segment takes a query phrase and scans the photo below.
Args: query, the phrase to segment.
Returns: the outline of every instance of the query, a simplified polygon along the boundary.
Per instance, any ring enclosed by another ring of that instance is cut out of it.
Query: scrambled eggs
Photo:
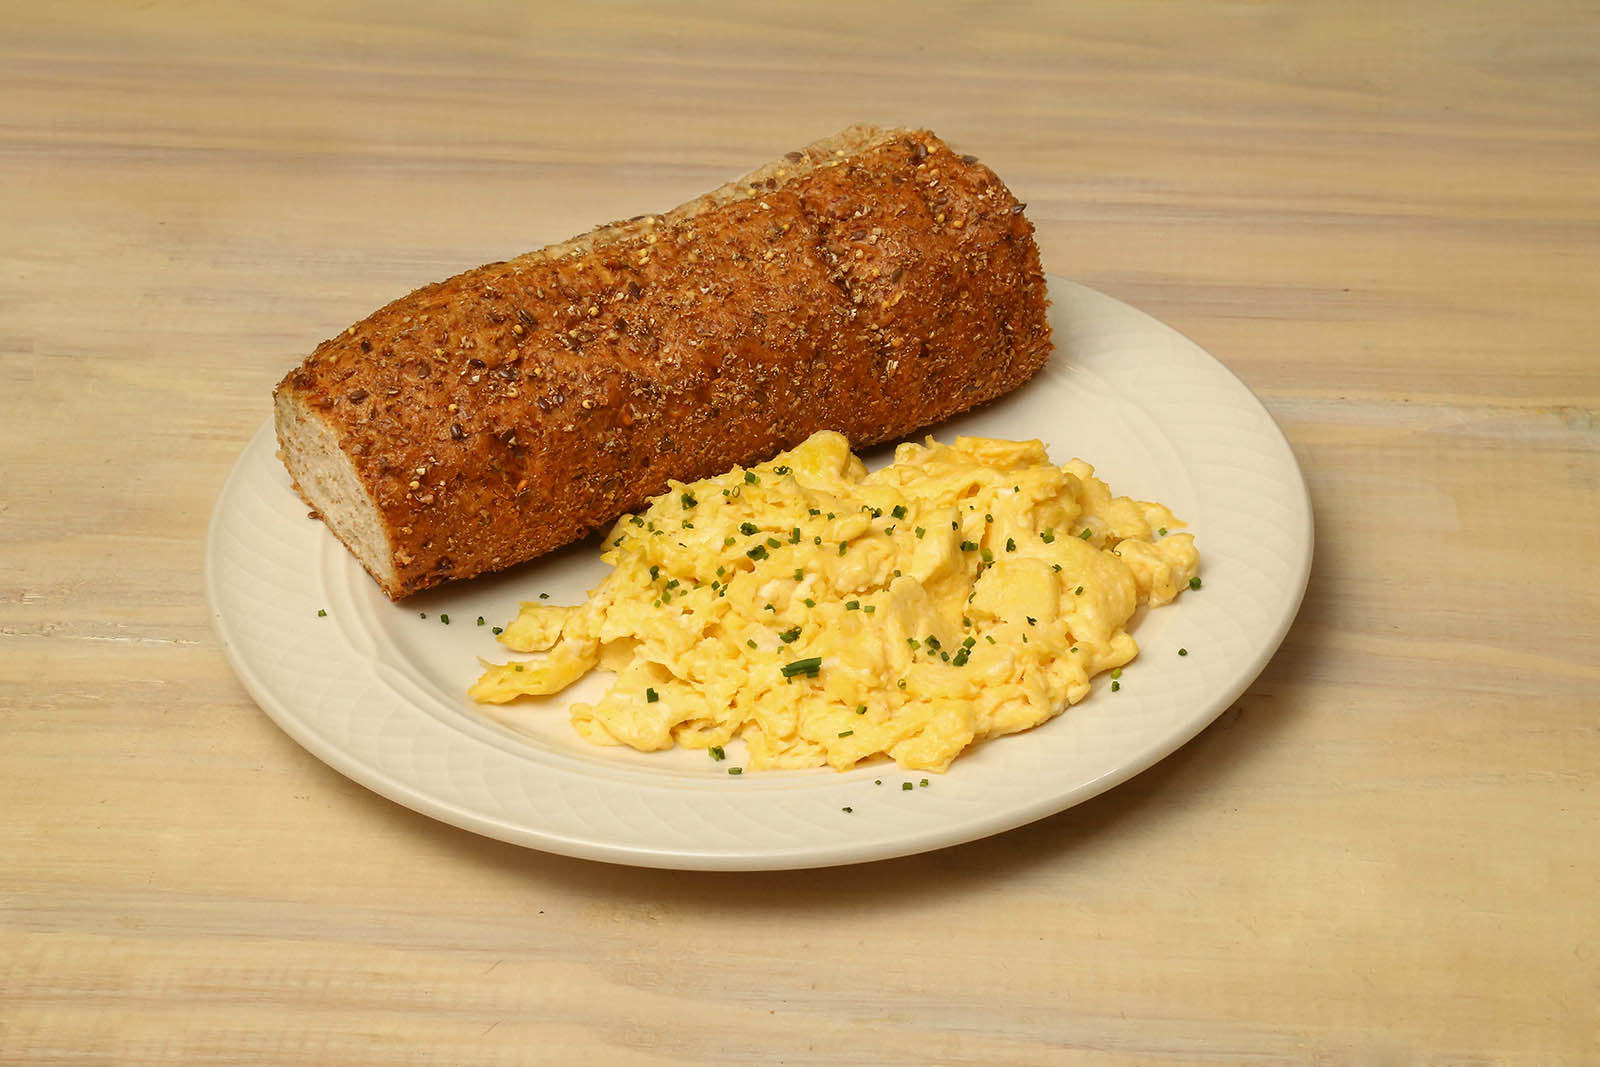
[[[1191,534],[1166,532],[1182,524],[1162,505],[1113,496],[1084,461],[1054,466],[1040,443],[974,438],[898,446],[893,464],[870,474],[839,433],[821,432],[769,463],[689,484],[675,483],[641,515],[624,516],[610,532],[602,558],[616,569],[576,608],[526,602],[499,640],[516,652],[547,654],[528,661],[489,666],[470,694],[481,703],[560,691],[597,666],[617,673],[603,700],[571,707],[573,725],[588,741],[654,751],[680,745],[722,754],[721,746],[741,736],[752,768],[832,766],[841,770],[886,754],[908,769],[942,770],[973,741],[1033,728],[1088,695],[1093,675],[1125,665],[1138,651],[1125,628],[1138,603],[1168,604],[1191,582],[1199,563]]]

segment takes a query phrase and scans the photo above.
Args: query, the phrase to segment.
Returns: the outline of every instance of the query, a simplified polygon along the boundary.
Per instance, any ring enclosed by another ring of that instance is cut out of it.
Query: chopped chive
[[[744,483],[750,485],[754,485],[759,483],[759,479],[755,473],[751,471],[746,471],[744,475]]]
[[[630,517],[629,520],[632,525],[639,526],[644,526],[644,519],[639,516],[635,515]]]
[[[1177,651],[1179,656],[1187,656],[1188,652],[1186,648],[1181,648]]]
[[[1059,573],[1062,569],[1061,564],[1057,563],[1052,565],[1053,571]]]
[[[846,554],[848,550],[848,542],[841,542],[838,547],[838,555],[842,556]]]
[[[980,551],[980,555],[984,563],[993,563],[993,552],[987,548],[982,548]]]
[[[1087,541],[1091,538],[1092,532],[1090,529],[1086,528],[1080,533],[1079,537],[1083,540]]]
[[[714,745],[709,747],[708,752],[711,758],[715,761],[721,761],[725,759],[725,751],[723,747],[719,745]]]
[[[992,645],[997,643],[995,638],[991,635],[985,635],[986,640]]]
[[[736,538],[730,535],[724,538],[724,547],[730,547],[735,544]]]
[[[753,649],[757,649],[757,644],[753,639],[749,639],[746,643],[749,648]]]
[[[822,513],[820,509],[814,508],[808,508],[808,514],[813,517],[821,515]]]
[[[907,781],[902,783],[902,787],[901,787],[903,791],[910,791],[914,788],[911,782]]]
[[[766,540],[766,545],[770,548],[780,548],[783,543],[776,538],[772,537],[768,537]]]
[[[1040,534],[1041,540],[1047,543],[1053,543],[1055,536],[1053,528],[1048,528]]]
[[[1191,590],[1197,590],[1201,588],[1202,583],[1200,578],[1197,576],[1191,578],[1188,583]]]
[[[660,569],[658,565],[652,565],[649,570],[651,582],[656,581],[659,577]]]
[[[1162,527],[1157,530],[1158,535],[1162,536],[1166,536],[1168,532],[1167,528]]]
[[[992,514],[987,514],[986,512],[985,519],[986,523],[992,524],[994,522],[994,518]]]
[[[326,609],[319,609],[317,613],[317,617],[326,617],[328,613],[327,613]],[[482,621],[480,618],[480,626]]]
[[[816,603],[814,599],[808,597],[803,599],[803,604],[808,608],[814,608]]]
[[[450,621],[448,614],[443,614],[443,612],[440,616],[440,620],[442,624],[447,625],[451,622]]]
[[[686,491],[680,495],[680,502],[683,509],[687,510],[697,506],[697,499],[690,493]]]
[[[1084,591],[1084,586],[1080,585],[1075,588],[1075,595],[1082,595]]]
[[[794,572],[793,580],[798,583],[804,580],[804,569],[797,568]]]
[[[961,551],[968,552],[977,551],[979,546],[976,542],[963,540],[960,545]]]
[[[514,665],[514,670],[517,672],[523,672],[525,669],[525,665],[520,663]]]
[[[729,768],[727,773],[730,775],[738,775],[742,774],[742,768],[737,766]]]
[[[1016,543],[1014,539],[1008,537],[1006,543],[1006,552],[1014,552],[1016,549]]]
[[[798,675],[816,676],[820,672],[821,657],[808,657],[792,661],[781,668],[780,673],[787,678],[792,678]]]
[[[659,695],[654,688],[647,687],[645,694],[647,703],[655,703],[659,701]]]
[[[846,730],[838,733],[837,737],[842,738],[852,736],[854,731],[852,730]]]
[[[1113,681],[1110,689],[1114,692],[1119,691],[1121,687],[1119,681]]]
[[[919,526],[915,528],[914,533],[918,539],[922,539],[926,532],[924,527]]]
[[[791,533],[789,543],[794,544],[800,543],[801,539],[801,531],[799,527],[793,527]]]
[[[762,545],[758,545],[744,553],[753,560],[762,560],[768,558],[769,553],[766,547]]]
[[[502,627],[496,626],[491,629],[492,634],[497,636],[502,634],[504,632]]]
[[[897,681],[897,688],[904,690],[907,684],[904,678]]]
[[[781,641],[787,644],[792,643],[800,637],[801,629],[798,625],[780,633],[779,637]]]
[[[874,613],[876,609],[875,605],[867,604],[862,607],[863,613],[870,614]]]
[[[867,710],[867,705],[859,703],[854,712],[858,715],[864,715]]]
[[[969,656],[969,651],[964,648],[957,652],[951,661],[952,665],[958,667],[964,666],[968,662]]]
[[[852,813],[854,809],[850,806],[845,806],[840,809],[844,813]]]
[[[905,518],[907,513],[905,507],[902,505],[895,505],[891,510],[891,515],[896,519],[901,519]]]
[[[1027,622],[1029,626],[1037,626],[1035,617],[1025,617]]]
[[[1114,679],[1119,679],[1122,675],[1122,670],[1120,667],[1114,669],[1110,672],[1110,676]]]
[[[924,787],[928,787],[930,783],[928,778],[923,778],[918,782],[919,786]]]
[[[860,602],[857,600],[851,600],[846,602],[845,609],[849,611],[859,610],[860,606]]]
[[[781,465],[773,469],[773,473],[780,477],[788,475],[791,471],[790,467],[786,465]]]
[[[426,620],[427,616],[426,612],[419,612],[419,618]]]
[[[755,535],[759,530],[759,527],[749,521],[741,523],[739,528],[741,533],[747,536]]]
[[[814,536],[813,541],[814,545],[820,546],[822,543],[822,538],[819,536]]]

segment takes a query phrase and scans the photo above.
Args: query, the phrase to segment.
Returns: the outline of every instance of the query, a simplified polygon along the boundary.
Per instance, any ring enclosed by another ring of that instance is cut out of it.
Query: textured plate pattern
[[[481,657],[500,651],[477,617],[500,624],[515,613],[517,600],[548,590],[555,602],[576,602],[603,574],[592,542],[497,576],[390,604],[294,494],[277,459],[270,424],[254,435],[222,490],[210,526],[206,564],[207,589],[217,633],[238,675],[262,708],[298,742],[344,775],[410,808],[474,832],[558,853],[635,865],[703,869],[777,869],[832,865],[914,853],[987,836],[1070,807],[1144,770],[1194,736],[1247,687],[1282,641],[1303,594],[1312,556],[1309,498],[1292,452],[1262,405],[1228,370],[1187,339],[1138,311],[1077,284],[1050,279],[1057,353],[1038,379],[999,403],[937,428],[943,441],[962,433],[1045,440],[1054,459],[1086,458],[1118,493],[1163,501],[1190,524],[1202,554],[1203,589],[1139,620],[1134,632],[1144,653],[1127,668],[1115,697],[1100,682],[1092,698],[1040,729],[980,746],[926,787],[900,788],[923,777],[890,767],[733,775],[698,752],[646,754],[588,746],[571,732],[561,700],[516,709],[511,723],[488,720],[463,696]],[[575,692],[580,699],[600,683],[588,679]]]

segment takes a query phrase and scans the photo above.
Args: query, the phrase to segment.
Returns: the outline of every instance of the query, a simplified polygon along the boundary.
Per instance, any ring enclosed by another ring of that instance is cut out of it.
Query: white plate
[[[478,672],[477,657],[500,654],[489,628],[514,616],[518,601],[547,590],[555,603],[577,603],[605,572],[593,540],[499,576],[461,583],[392,605],[296,496],[277,458],[270,423],[250,441],[220,493],[207,537],[206,580],[216,629],[231,663],[256,702],[297,742],[350,779],[419,812],[484,835],[556,853],[633,865],[693,869],[787,869],[851,863],[927,851],[1004,831],[1070,807],[1141,772],[1188,741],[1242,693],[1276,651],[1300,604],[1312,556],[1309,497],[1291,450],[1270,416],[1240,380],[1192,342],[1135,309],[1073,282],[1050,280],[1056,353],[1035,380],[1000,402],[934,428],[941,441],[962,433],[1045,441],[1057,463],[1082,456],[1121,494],[1163,501],[1188,522],[1202,555],[1203,588],[1139,619],[1134,633],[1142,648],[1114,695],[1103,676],[1088,700],[1033,731],[979,745],[943,775],[924,776],[884,764],[841,773],[832,770],[751,772],[735,778],[699,751],[644,754],[583,743],[569,726],[563,700],[592,698],[603,681],[592,677],[544,707],[517,710],[516,730],[484,716],[463,694]]]

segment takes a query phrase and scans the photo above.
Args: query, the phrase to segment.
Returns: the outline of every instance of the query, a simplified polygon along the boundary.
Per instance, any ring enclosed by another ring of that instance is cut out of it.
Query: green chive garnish
[[[907,513],[905,507],[901,505],[895,505],[891,510],[891,515],[896,519],[901,519],[905,518]]]
[[[645,695],[647,703],[655,703],[659,701],[659,694],[652,688],[646,688]]]
[[[767,558],[769,554],[767,548],[762,545],[758,545],[747,551],[746,555],[753,560],[763,560]]]
[[[847,737],[853,735],[854,730],[846,730],[838,733],[837,737],[842,738]]]
[[[317,613],[317,617],[326,617],[327,613],[326,609],[319,609]],[[481,625],[481,619],[480,622]]]
[[[1181,648],[1177,651],[1179,656],[1187,656],[1188,652],[1186,648]]]
[[[1079,534],[1080,538],[1086,541],[1090,539],[1092,534],[1091,529],[1086,528]]]
[[[783,631],[779,635],[780,640],[785,643],[793,643],[800,635],[801,629],[798,625],[788,630]]]
[[[820,671],[821,657],[808,657],[792,661],[780,668],[780,673],[787,678],[791,678],[802,675],[815,677]]]
[[[1201,579],[1197,576],[1191,578],[1188,584],[1191,590],[1198,590],[1202,586]]]
[[[496,626],[491,629],[492,634],[497,636],[503,634],[503,627]]]
[[[1041,539],[1046,543],[1053,543],[1055,536],[1053,528],[1048,528],[1040,534]]]
[[[715,761],[721,761],[725,759],[725,751],[722,746],[713,745],[709,747],[708,751],[711,758]]]
[[[729,768],[727,773],[730,775],[738,775],[742,774],[742,768],[737,766]]]

